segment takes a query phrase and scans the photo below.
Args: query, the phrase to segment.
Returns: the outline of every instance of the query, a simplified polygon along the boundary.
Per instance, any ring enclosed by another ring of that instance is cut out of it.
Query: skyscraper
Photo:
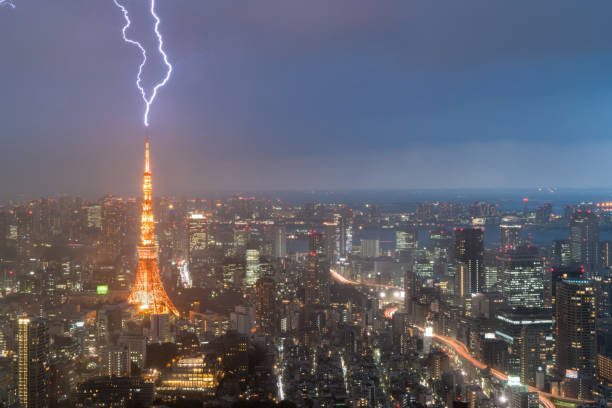
[[[380,256],[380,243],[379,239],[361,239],[361,248],[360,253],[362,257],[367,258],[376,258]]]
[[[207,221],[204,215],[199,213],[194,213],[189,216],[188,223],[188,241],[189,259],[190,263],[194,262],[194,256],[203,251],[206,250],[208,242],[208,228]]]
[[[255,249],[246,249],[246,284],[250,287],[254,285],[259,277],[259,265],[260,259],[259,250]]]
[[[455,294],[462,298],[470,298],[472,294],[477,293],[482,291],[485,283],[484,274],[484,231],[480,228],[457,228],[455,231],[454,254],[455,270]]]
[[[260,334],[270,336],[274,335],[275,330],[275,283],[273,279],[264,277],[259,279],[256,283],[255,287],[256,297],[256,320],[257,330]]]
[[[568,378],[577,379],[579,383],[578,396],[584,398],[589,398],[594,379],[597,351],[595,322],[596,318],[596,299],[595,290],[590,280],[578,279],[563,279],[557,283],[555,311],[556,331],[556,367],[559,374]]]
[[[612,241],[603,241],[601,244],[601,256],[602,266],[606,268],[608,268],[612,267]]]
[[[138,262],[136,280],[127,301],[131,304],[137,305],[142,312],[155,315],[172,313],[178,316],[178,311],[167,295],[160,276],[157,257],[158,253],[158,248],[155,242],[154,223],[152,203],[152,177],[150,169],[149,146],[149,139],[147,135],[145,147],[145,164],[140,239],[138,249]]]
[[[568,267],[571,263],[571,256],[570,245],[569,240],[554,240],[552,243],[552,253],[551,262],[554,267]]]
[[[124,223],[122,221],[122,214],[119,201],[112,200],[112,197],[106,197],[102,206],[102,217],[101,221],[102,233],[101,254],[103,258],[108,261],[113,261],[119,256],[122,245],[122,234],[121,227]]]
[[[544,262],[542,258],[539,254],[537,248],[528,246],[523,246],[516,249],[499,255],[498,260],[502,274],[503,288],[503,293],[509,307],[516,307],[539,308],[543,306],[544,284]]]
[[[401,258],[403,257],[410,256],[418,247],[418,229],[411,227],[404,227],[396,230],[396,255]]]
[[[336,225],[336,250],[339,260],[345,260],[352,251],[352,240],[353,214],[351,209],[341,208],[334,214],[334,218]]]
[[[286,257],[287,252],[286,248],[287,244],[286,245],[287,236],[285,227],[283,225],[274,227],[273,232],[273,253],[275,258],[281,259]]]
[[[500,232],[499,245],[500,251],[505,251],[512,250],[516,248],[520,245],[521,239],[521,234],[522,226],[518,217],[513,216],[503,217],[500,224]]]
[[[553,322],[550,309],[517,309],[513,311],[502,311],[497,314],[498,325],[497,336],[507,343],[508,354],[505,368],[510,376],[520,376],[522,384],[536,386],[536,373],[538,369],[546,366],[546,358],[547,338],[551,335]]]
[[[48,406],[49,384],[49,364],[48,360],[49,344],[49,338],[47,326],[43,320],[39,319],[22,318],[18,320],[17,348],[18,346],[17,365],[17,397],[21,405],[27,408],[40,408]]]
[[[599,230],[598,217],[589,210],[577,210],[571,218],[570,223],[570,246],[571,260],[575,263],[584,267],[590,277],[597,269],[600,263],[599,238]]]
[[[309,254],[306,261],[305,272],[305,304],[308,306],[325,306],[329,304],[329,262],[326,253],[326,235],[312,231],[310,237]]]

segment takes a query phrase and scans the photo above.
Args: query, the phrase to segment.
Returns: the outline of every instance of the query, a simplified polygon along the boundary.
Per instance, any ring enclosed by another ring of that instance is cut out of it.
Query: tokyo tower
[[[137,305],[143,313],[155,315],[171,313],[178,316],[178,311],[168,296],[163,286],[160,276],[157,257],[159,248],[155,245],[154,232],[154,223],[152,203],[152,177],[150,169],[149,140],[147,135],[145,146],[145,163],[140,239],[140,244],[137,248],[138,256],[138,263],[136,279],[128,299],[129,304]]]

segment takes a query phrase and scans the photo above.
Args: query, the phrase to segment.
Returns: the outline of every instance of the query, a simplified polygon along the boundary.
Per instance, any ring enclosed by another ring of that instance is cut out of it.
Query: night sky
[[[166,88],[161,89],[150,115],[153,156],[154,187],[157,194],[218,190],[485,187],[532,187],[538,185],[576,187],[612,187],[612,2],[608,0],[417,1],[407,0],[158,0],[158,14],[174,73]],[[145,129],[142,123],[143,103],[134,84],[140,57],[138,50],[122,41],[123,16],[111,0],[15,0],[16,8],[0,7],[0,195],[68,193],[92,194],[137,192],[140,186]],[[147,0],[127,1],[134,22],[131,34],[154,49],[153,20],[146,12]],[[144,72],[148,87],[164,72],[159,55],[151,51],[151,63]]]

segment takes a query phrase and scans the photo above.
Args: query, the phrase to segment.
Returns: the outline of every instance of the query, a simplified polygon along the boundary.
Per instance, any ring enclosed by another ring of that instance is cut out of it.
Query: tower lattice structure
[[[149,139],[147,135],[145,147],[145,167],[143,185],[143,196],[140,235],[140,243],[137,248],[138,256],[138,263],[136,279],[128,299],[129,303],[138,306],[143,313],[152,314],[167,314],[171,313],[178,316],[178,311],[168,296],[166,292],[160,277],[158,262],[158,248],[155,244],[154,229],[154,221],[152,203],[152,175],[150,169]]]

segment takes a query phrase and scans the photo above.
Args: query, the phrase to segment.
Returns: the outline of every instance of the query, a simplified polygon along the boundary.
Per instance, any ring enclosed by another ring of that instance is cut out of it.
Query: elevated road
[[[472,356],[465,344],[449,337],[434,334],[433,337],[436,341],[452,349],[466,362],[481,370],[488,370],[495,377],[501,381],[507,381],[509,377],[499,371],[489,367],[485,364],[479,361]],[[578,404],[593,404],[594,400],[582,400],[573,398],[557,396],[547,392],[541,391],[534,387],[529,386],[529,392],[538,392],[540,404],[547,408],[555,408],[555,404],[551,400],[551,399],[567,403]],[[393,286],[376,284],[364,282],[357,282],[346,278],[331,268],[330,273],[333,278],[340,283],[354,285],[359,285],[378,288],[393,289],[402,289]],[[396,310],[390,309],[385,310],[385,316],[390,318]],[[425,330],[421,327],[415,326],[422,332]]]
[[[378,284],[374,283],[366,282],[359,282],[348,279],[334,270],[335,269],[330,269],[330,273],[333,279],[334,279],[340,283],[345,284],[359,286],[366,286],[381,289],[390,289],[403,290],[402,288],[391,285]]]
[[[479,369],[484,370],[488,369],[493,376],[502,381],[508,381],[508,376],[490,367],[474,358],[469,351],[466,345],[454,339],[436,334],[432,335],[436,341],[452,349],[465,361]],[[529,392],[538,392],[540,403],[547,408],[554,408],[555,406],[551,399],[568,403],[583,404],[590,404],[595,402],[592,400],[582,400],[573,398],[557,396],[547,392],[541,391],[534,387],[529,386]],[[425,330],[421,327],[415,326],[422,332]]]

